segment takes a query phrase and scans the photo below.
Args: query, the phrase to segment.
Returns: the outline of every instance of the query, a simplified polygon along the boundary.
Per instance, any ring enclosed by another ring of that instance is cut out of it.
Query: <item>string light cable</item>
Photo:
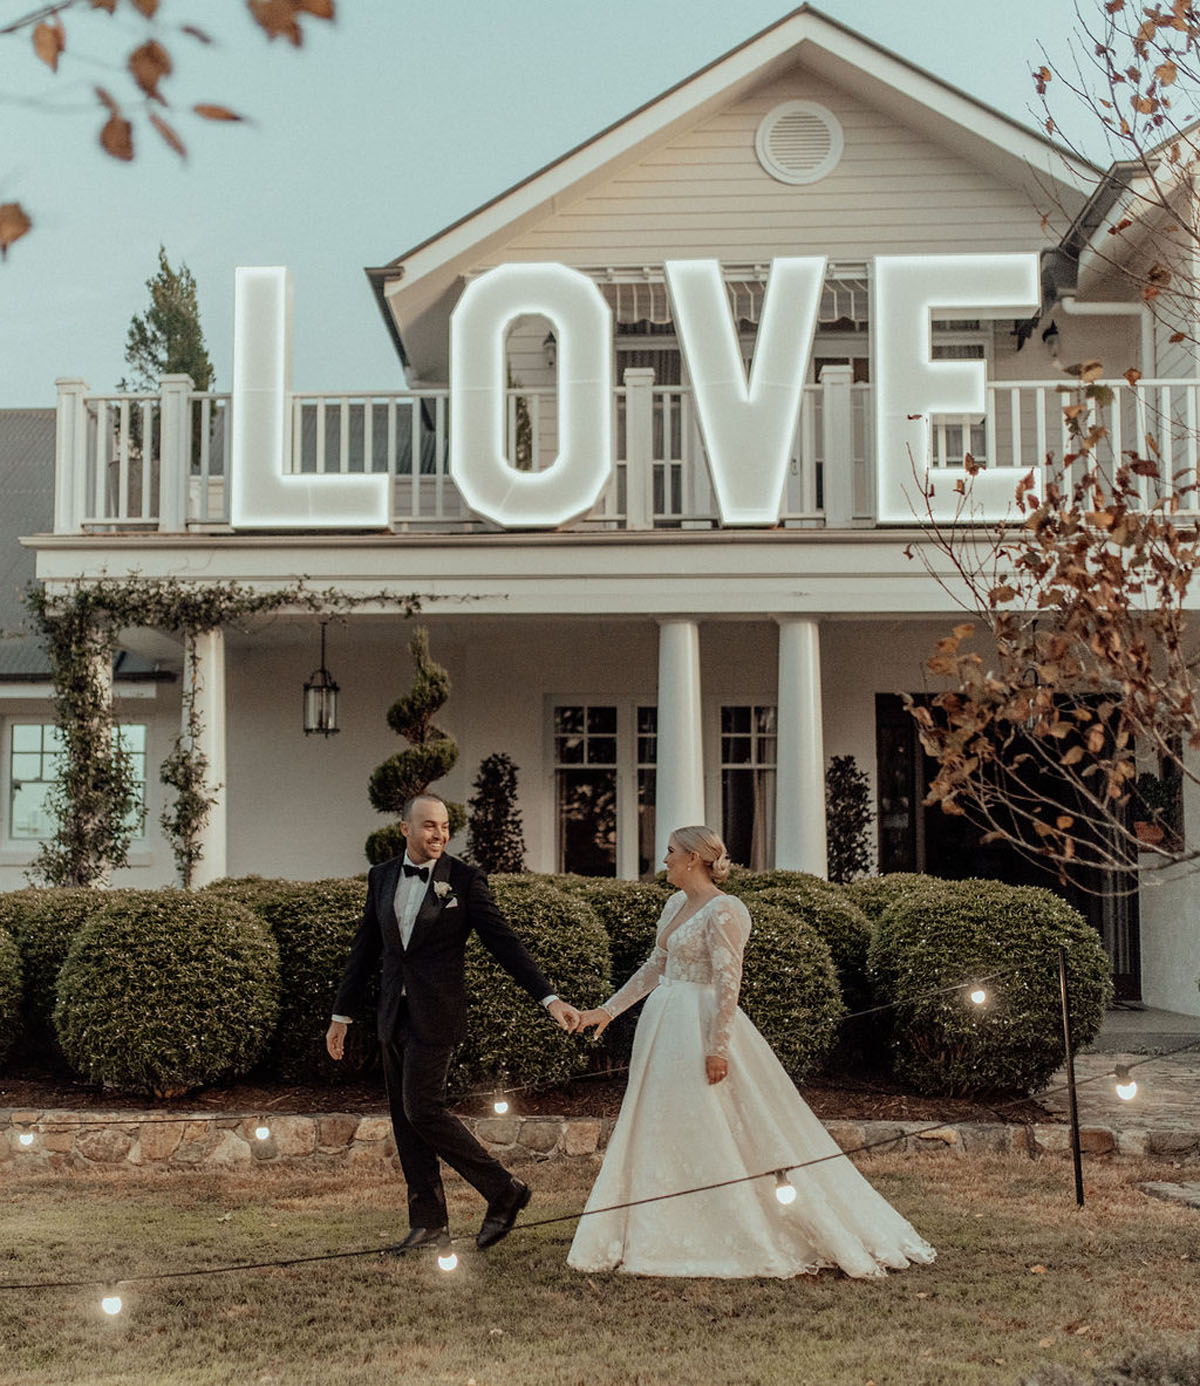
[[[575,1221],[583,1217],[619,1211],[765,1179],[775,1180],[777,1197],[788,1174],[890,1145],[952,1126],[953,1120],[929,1123],[802,1161],[684,1189],[664,1192],[612,1205],[522,1222],[513,1230],[524,1232]],[[269,1269],[390,1254],[401,1256],[422,1248],[404,1249],[398,1246],[361,1248],[294,1257],[154,1273],[118,1278],[109,1277],[72,1280],[0,1281],[0,1291],[30,1291],[52,1289],[102,1289],[110,1299],[120,1286]],[[439,1261],[457,1263],[457,1258],[446,1250],[456,1243],[475,1239],[467,1234],[460,1234],[438,1242]],[[1200,1038],[1162,1055],[1149,1056],[1123,1067],[1131,1070],[1162,1057],[1200,1048]],[[1076,1081],[1079,1088],[1115,1076],[1109,1071]],[[1029,1100],[1022,1096],[994,1107],[997,1112]],[[1068,1090],[1064,1083],[1041,1094],[1047,1097]]]

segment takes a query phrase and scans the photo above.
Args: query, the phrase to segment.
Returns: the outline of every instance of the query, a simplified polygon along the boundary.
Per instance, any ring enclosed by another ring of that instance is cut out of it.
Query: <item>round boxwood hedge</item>
[[[203,892],[222,899],[239,901],[258,915],[268,927],[279,949],[280,989],[279,1021],[269,1049],[268,1062],[275,1072],[290,1080],[322,1081],[334,1084],[355,1078],[377,1058],[376,1008],[378,995],[378,975],[372,976],[362,1010],[348,1030],[344,1058],[337,1063],[328,1057],[324,1041],[336,992],[362,913],[366,892],[365,877],[300,882],[249,877],[215,882]]]
[[[64,1063],[53,1022],[58,976],[77,930],[104,904],[120,897],[123,892],[80,888],[29,888],[0,894],[0,926],[10,934],[21,956],[24,989],[21,1050],[30,1056],[54,1064]]]
[[[1095,1037],[1112,994],[1111,967],[1097,933],[1078,912],[1051,891],[984,880],[942,882],[938,890],[915,890],[901,896],[880,918],[871,944],[870,965],[880,1000],[897,1004],[892,1021],[893,1066],[897,1076],[924,1094],[966,1095],[1037,1091],[1064,1061],[1057,949],[1066,946],[1074,1044],[1080,1049]],[[985,985],[990,998],[984,1007],[975,1007],[962,991],[916,1000],[923,993],[1010,968],[1018,969]]]
[[[0,1063],[5,1058],[19,1031],[22,994],[22,971],[20,954],[14,941],[5,929],[0,928]]]
[[[861,910],[872,927],[894,904],[923,892],[937,892],[950,883],[942,879],[918,873],[897,872],[869,877],[861,877],[839,888],[849,900]]]
[[[823,1066],[838,1037],[839,1022],[844,1010],[837,976],[829,946],[817,932],[783,908],[760,899],[746,900],[753,927],[745,950],[740,1005],[776,1053],[784,1068],[797,1083]]]
[[[70,946],[60,974],[54,1018],[62,1048],[72,1066],[87,1080],[113,1089],[171,1096],[215,1080],[245,1074],[261,1056],[274,1029],[278,1008],[279,978],[278,949],[265,924],[244,905],[219,895],[161,890],[123,892],[118,899],[98,897],[96,913],[81,927]]]
[[[493,959],[474,935],[467,948],[466,983],[469,1000],[466,1038],[457,1053],[450,1080],[455,1091],[498,1085],[554,1086],[585,1070],[590,1060],[590,1046],[560,1029]],[[582,1009],[594,1007],[611,992],[607,937],[594,912],[582,899],[549,885],[545,879],[523,874],[497,875],[489,881],[498,907],[560,996]]]

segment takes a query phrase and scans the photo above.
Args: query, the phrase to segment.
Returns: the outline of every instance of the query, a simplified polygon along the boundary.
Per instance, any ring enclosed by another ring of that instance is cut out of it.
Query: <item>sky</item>
[[[92,89],[101,84],[122,100],[132,91],[122,57],[145,33],[125,0],[112,18],[99,11],[66,12],[67,48],[55,75],[33,58],[28,33],[0,37],[0,202],[20,201],[36,223],[0,266],[0,407],[52,406],[57,376],[82,377],[95,390],[112,389],[125,372],[124,348],[130,317],[145,309],[160,244],[195,275],[218,390],[230,385],[234,270],[239,265],[288,265],[295,282],[294,388],[304,391],[402,389],[403,374],[362,269],[384,264],[790,12],[787,0],[496,0],[338,0],[335,24],[307,22],[303,48],[268,41],[246,17],[242,0],[162,0],[157,21],[177,67],[163,84],[171,120],[190,151],[182,163],[139,118],[135,125],[136,159],[124,165],[101,153],[96,139],[104,118]],[[1076,20],[1073,0],[821,0],[818,9],[1033,128],[1041,124],[1029,72],[1048,55],[1062,56]],[[200,101],[223,104],[249,117],[243,124],[205,122],[188,113]],[[208,48],[178,32],[191,22],[218,40]],[[7,0],[4,22],[37,8],[31,0]],[[1091,129],[1080,120],[1073,133],[1087,140]],[[1069,130],[1070,105],[1058,115]],[[1100,0],[1079,0],[1092,13]]]

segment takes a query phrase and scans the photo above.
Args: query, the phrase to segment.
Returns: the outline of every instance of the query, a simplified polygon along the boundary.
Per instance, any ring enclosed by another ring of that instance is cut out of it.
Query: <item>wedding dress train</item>
[[[676,927],[672,923],[688,900],[680,891],[663,908],[655,952],[603,1008],[615,1016],[649,993],[635,1036],[626,1093],[613,1134],[568,1255],[568,1265],[582,1271],[618,1270],[641,1275],[710,1277],[793,1276],[837,1266],[852,1277],[869,1277],[934,1259],[934,1250],[870,1185],[835,1143],[796,1090],[766,1041],[737,1005],[744,945],[751,927],[743,902],[720,893]],[[814,1160],[821,1161],[787,1175],[798,1196],[790,1205],[780,1205],[771,1176],[669,1198],[660,1196]],[[727,1056],[729,1076],[712,1086],[706,1081],[705,1055]],[[618,1211],[595,1211],[647,1198],[652,1201]]]

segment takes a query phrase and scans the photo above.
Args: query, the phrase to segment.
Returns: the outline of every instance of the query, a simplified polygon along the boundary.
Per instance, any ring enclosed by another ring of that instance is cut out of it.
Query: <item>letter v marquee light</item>
[[[718,260],[667,261],[664,266],[681,346],[693,385],[696,407],[722,521],[729,525],[773,525],[778,522],[792,439],[796,428],[824,279],[825,257],[786,257],[773,260],[767,281],[748,382],[738,334]]]
[[[986,415],[985,362],[932,360],[932,314],[962,318],[1023,317],[1040,306],[1039,259],[1035,252],[991,255],[877,257],[874,263],[871,306],[875,324],[874,365],[876,416],[877,516],[881,523],[915,523],[928,517],[920,489],[929,477],[935,487],[928,503],[935,520],[953,520],[962,498],[954,486],[961,480],[968,493],[968,507],[962,518],[1001,519],[1013,502],[1016,479],[1012,468],[990,468],[970,477],[964,467],[932,467],[932,415]]]

